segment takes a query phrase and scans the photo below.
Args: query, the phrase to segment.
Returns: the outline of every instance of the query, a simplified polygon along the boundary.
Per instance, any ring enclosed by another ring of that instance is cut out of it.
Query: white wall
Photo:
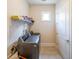
[[[54,42],[55,44],[56,38],[55,25],[55,5],[31,5],[29,11],[30,9],[30,15],[33,19],[34,21],[35,19],[35,22],[32,27],[31,30],[35,31],[33,32],[37,32],[41,33],[41,44],[46,46],[49,45],[53,45]],[[52,14],[50,16],[51,21],[47,22],[48,21],[43,22],[45,21],[42,21],[41,16],[41,12],[44,12],[42,11],[46,11]]]
[[[7,23],[8,29],[8,38],[7,42],[8,40],[7,44],[8,46],[17,40],[19,36],[21,36],[23,33],[24,27],[24,23],[20,22],[17,21],[17,22],[11,20],[10,17],[14,15],[23,16],[28,16],[29,15],[28,11],[29,13],[29,6],[26,0],[8,0],[7,3],[8,4],[7,7],[7,19],[8,25]],[[28,27],[26,23],[26,29]]]
[[[71,9],[71,5],[70,7],[71,0],[59,0],[56,4],[56,20],[57,34],[57,41],[59,48],[60,52],[64,59],[71,59],[71,13],[70,15]],[[62,17],[66,16],[65,17],[65,18]],[[60,15],[61,15],[61,16],[60,17]]]

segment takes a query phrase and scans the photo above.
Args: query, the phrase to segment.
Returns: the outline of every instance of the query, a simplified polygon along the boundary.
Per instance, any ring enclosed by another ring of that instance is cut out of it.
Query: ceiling
[[[49,4],[55,4],[57,0],[27,0],[29,4],[37,4],[39,5],[46,4],[44,5]]]

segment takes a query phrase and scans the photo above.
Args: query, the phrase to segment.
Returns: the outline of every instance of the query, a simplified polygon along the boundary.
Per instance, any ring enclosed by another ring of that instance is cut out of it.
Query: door
[[[57,3],[56,8],[56,31],[57,35],[56,33],[57,38],[57,42],[58,42],[59,49],[64,59],[70,59],[71,57],[71,51],[70,50],[71,46],[70,42],[71,40],[70,36],[71,30],[70,31],[71,27],[70,23],[71,25],[70,12],[70,0],[61,0]]]
[[[54,5],[34,5],[30,7],[30,15],[34,20],[35,21],[32,27],[31,26],[31,30],[33,30],[35,32],[39,32],[41,35],[41,46],[53,46],[56,41],[56,39],[55,41],[56,37],[55,33],[56,35],[55,26],[55,9]]]

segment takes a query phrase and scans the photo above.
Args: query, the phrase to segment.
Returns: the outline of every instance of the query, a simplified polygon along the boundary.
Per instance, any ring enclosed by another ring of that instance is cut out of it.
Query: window
[[[43,12],[42,11],[41,16],[42,21],[50,21],[50,16],[51,16],[49,12]]]

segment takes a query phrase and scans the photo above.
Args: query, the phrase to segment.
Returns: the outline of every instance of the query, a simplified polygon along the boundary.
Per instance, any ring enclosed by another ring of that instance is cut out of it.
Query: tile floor
[[[39,59],[62,59],[62,58],[59,54],[56,48],[54,47],[41,47],[40,51],[40,55]]]

